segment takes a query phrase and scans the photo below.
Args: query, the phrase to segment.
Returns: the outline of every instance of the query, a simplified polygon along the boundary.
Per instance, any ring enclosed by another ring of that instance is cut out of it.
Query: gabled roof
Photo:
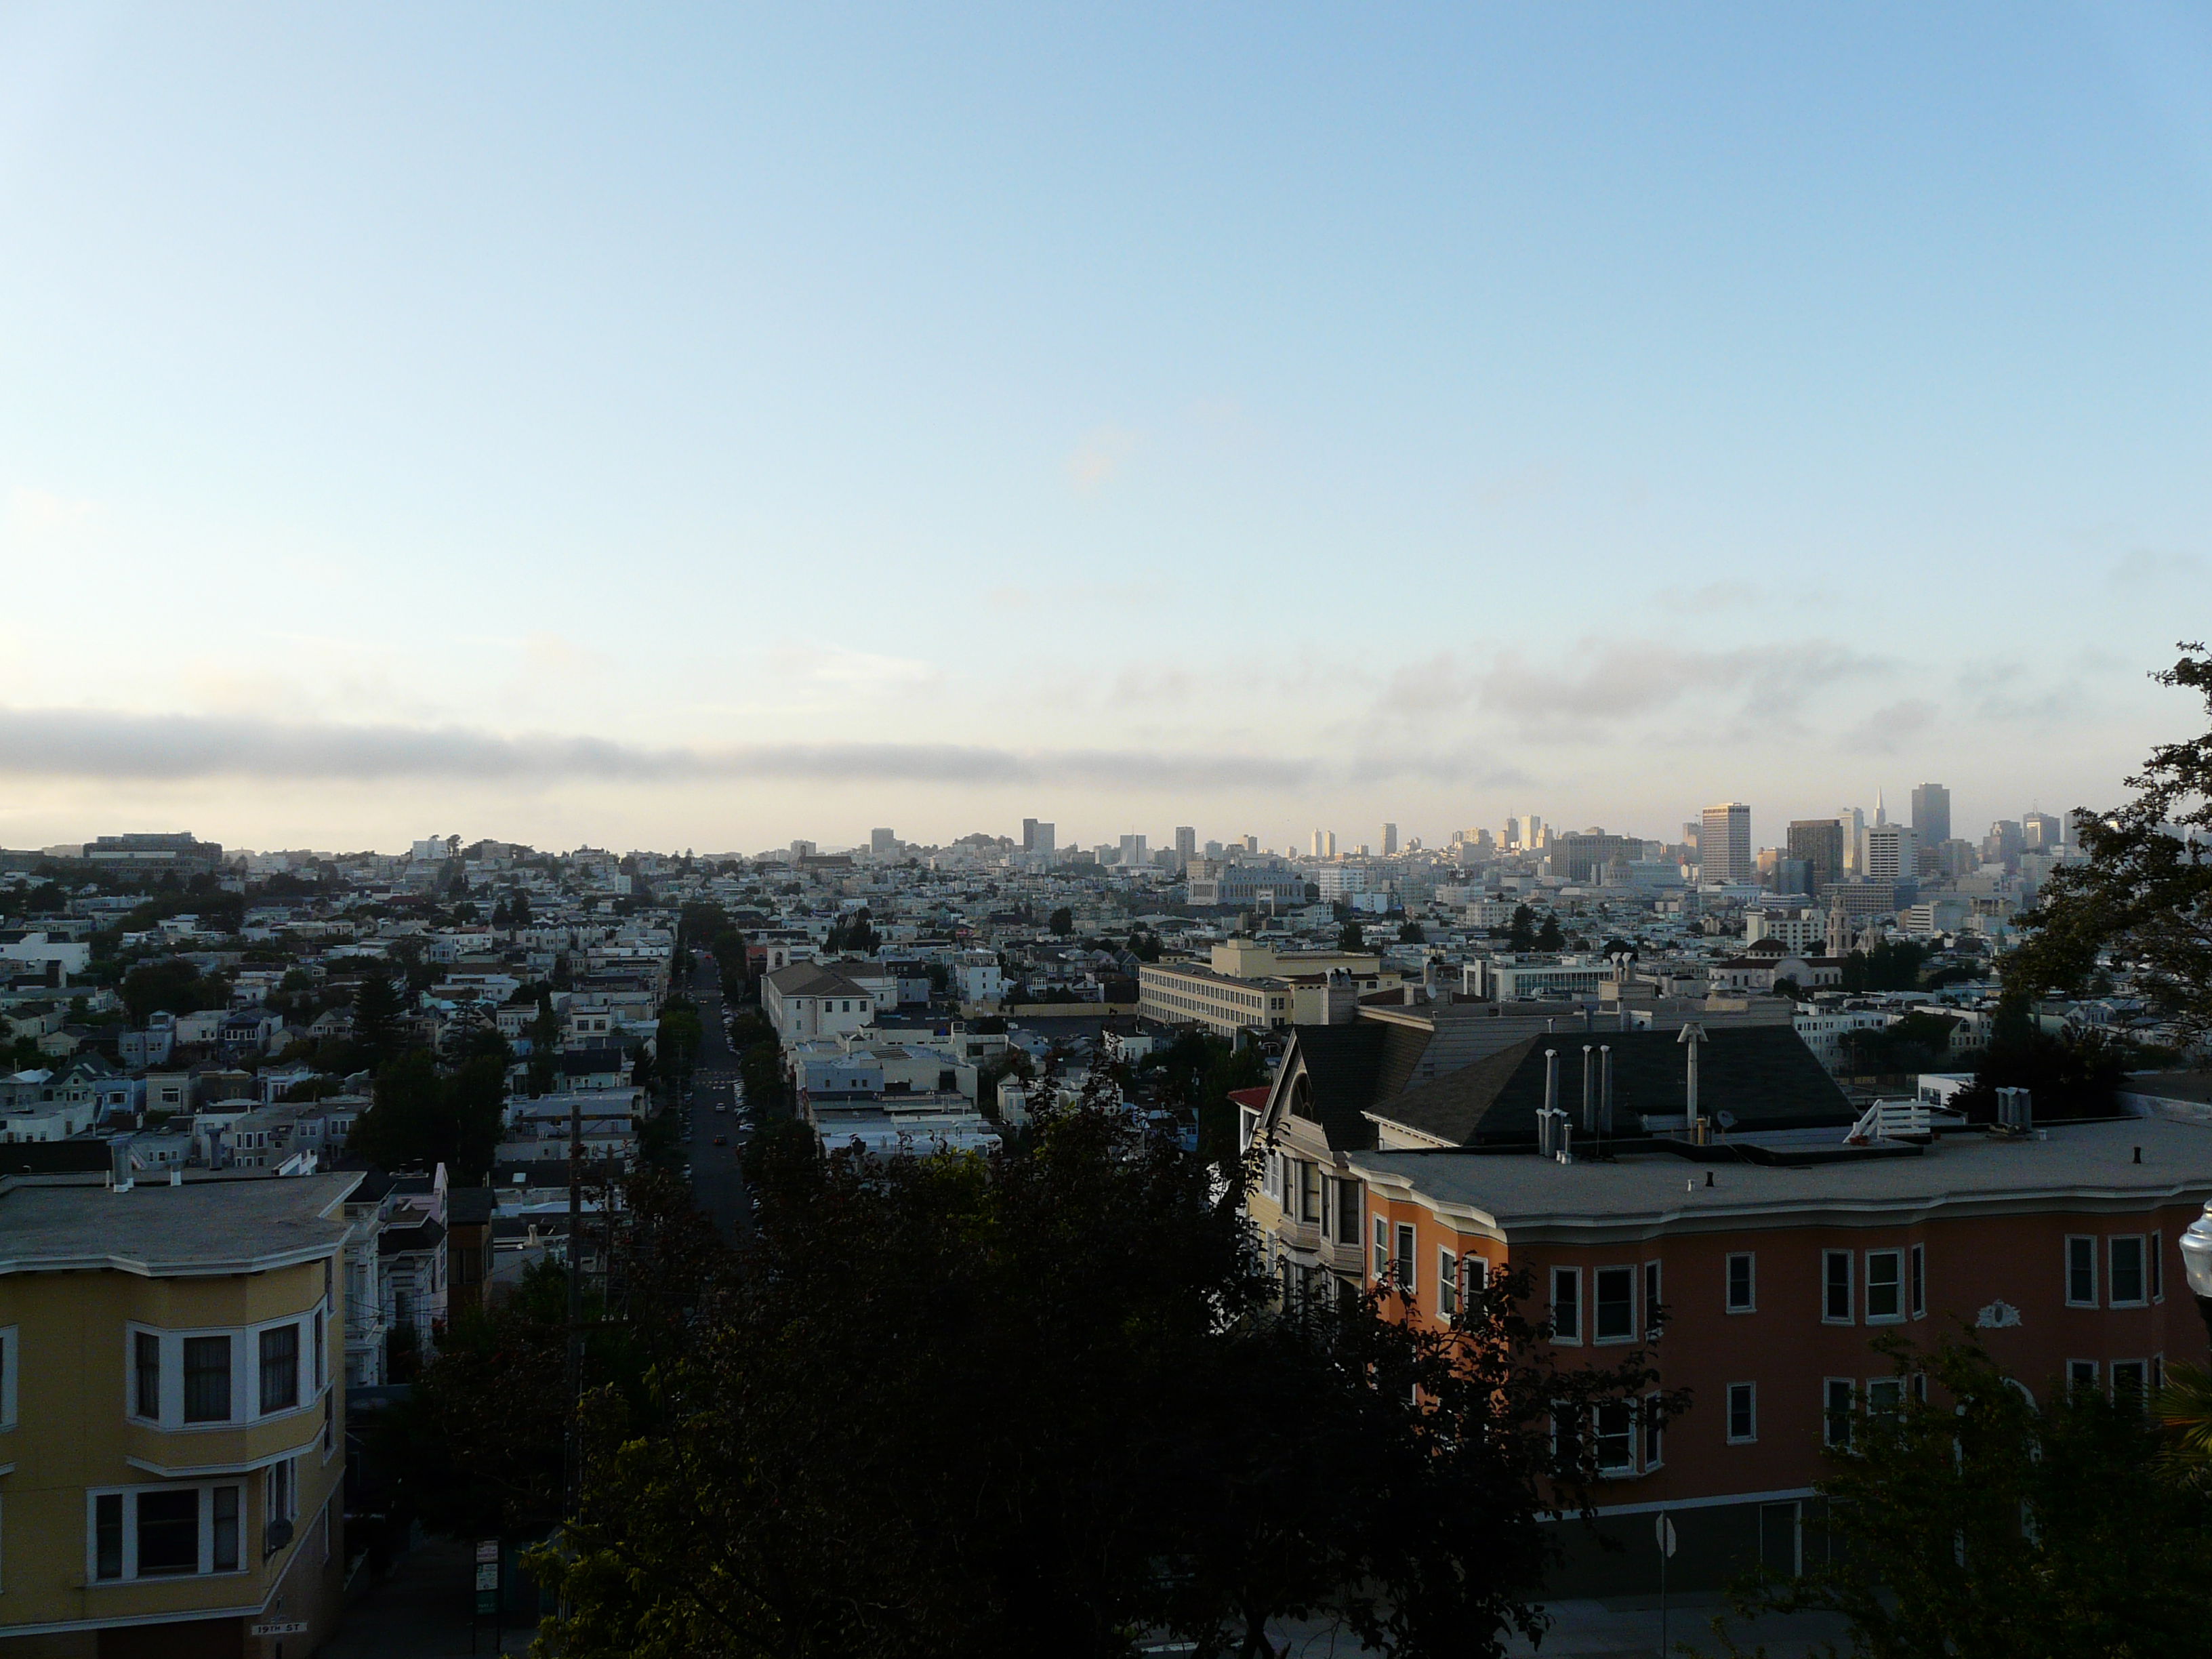
[[[1559,1104],[1580,1121],[1583,1045],[1610,1048],[1613,1062],[1614,1122],[1620,1133],[1641,1133],[1640,1115],[1678,1115],[1685,1111],[1686,1061],[1676,1031],[1630,1031],[1537,1035],[1368,1109],[1372,1116],[1449,1145],[1474,1145],[1533,1141],[1544,1097],[1547,1049],[1559,1054]],[[1790,1026],[1720,1027],[1708,1031],[1699,1057],[1699,1111],[1709,1118],[1726,1110],[1743,1129],[1849,1125],[1856,1115],[1838,1085]]]
[[[871,993],[846,976],[811,962],[794,963],[766,976],[766,982],[774,987],[780,996],[837,996],[869,997]]]
[[[1418,1026],[1359,1021],[1349,1024],[1294,1026],[1275,1087],[1279,1110],[1289,1110],[1319,1125],[1333,1151],[1357,1150],[1374,1146],[1375,1127],[1364,1115],[1370,1108],[1402,1093],[1431,1035]]]

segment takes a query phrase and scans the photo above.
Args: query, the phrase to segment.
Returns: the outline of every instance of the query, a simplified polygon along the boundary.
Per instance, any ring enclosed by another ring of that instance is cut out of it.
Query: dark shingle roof
[[[1583,1044],[1603,1044],[1612,1050],[1614,1082],[1614,1122],[1622,1133],[1640,1133],[1639,1115],[1680,1115],[1686,1109],[1686,1063],[1676,1032],[1617,1032],[1539,1035],[1367,1109],[1394,1123],[1457,1145],[1532,1141],[1543,1099],[1547,1048],[1559,1054],[1559,1104],[1579,1120]],[[1790,1026],[1719,1028],[1708,1031],[1699,1058],[1699,1110],[1708,1117],[1727,1110],[1744,1129],[1849,1125],[1857,1116],[1840,1089]]]
[[[1431,1034],[1416,1027],[1363,1021],[1340,1025],[1303,1025],[1293,1028],[1297,1058],[1302,1061],[1311,1097],[1299,1114],[1321,1125],[1331,1149],[1341,1151],[1362,1149],[1374,1146],[1375,1127],[1363,1114],[1403,1092]]]

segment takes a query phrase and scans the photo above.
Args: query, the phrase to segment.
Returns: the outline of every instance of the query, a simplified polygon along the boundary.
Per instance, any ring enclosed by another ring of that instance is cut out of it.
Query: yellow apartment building
[[[113,1188],[92,1176],[0,1178],[0,1659],[304,1659],[331,1633],[338,1608],[343,1569],[344,1203],[358,1174],[222,1176]]]

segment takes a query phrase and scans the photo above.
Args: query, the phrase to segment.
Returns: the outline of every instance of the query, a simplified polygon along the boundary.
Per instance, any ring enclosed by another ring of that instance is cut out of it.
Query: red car
[[[726,1145],[726,1137],[722,1135],[716,1135],[713,1140],[713,1144],[717,1146],[721,1146]]]

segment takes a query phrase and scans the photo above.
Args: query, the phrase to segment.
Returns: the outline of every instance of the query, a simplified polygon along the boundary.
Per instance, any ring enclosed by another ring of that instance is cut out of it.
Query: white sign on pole
[[[1669,1517],[1662,1513],[1655,1517],[1655,1534],[1658,1548],[1663,1558],[1670,1558],[1675,1553],[1677,1542],[1676,1531]]]

